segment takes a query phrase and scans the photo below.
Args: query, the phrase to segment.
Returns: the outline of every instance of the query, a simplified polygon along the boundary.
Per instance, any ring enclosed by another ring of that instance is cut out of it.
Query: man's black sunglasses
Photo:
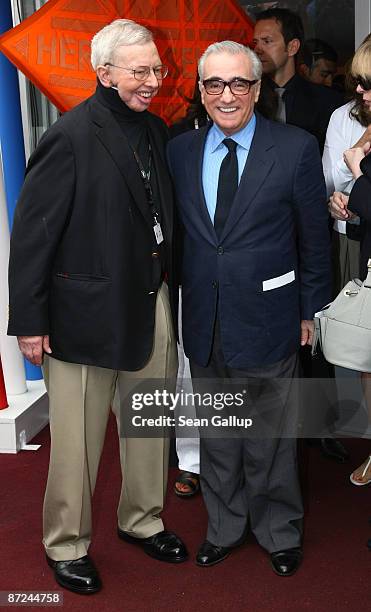
[[[228,86],[233,95],[244,95],[248,94],[251,88],[259,80],[250,80],[236,77],[230,81],[225,81],[221,79],[217,78],[210,78],[202,81],[202,85],[203,85],[207,93],[211,95],[221,95],[224,91],[225,87]]]

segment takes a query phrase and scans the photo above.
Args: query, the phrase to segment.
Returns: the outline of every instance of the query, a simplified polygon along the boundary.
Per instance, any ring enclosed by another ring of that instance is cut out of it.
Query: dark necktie
[[[217,194],[217,200],[214,221],[214,228],[219,239],[229,214],[232,204],[235,195],[238,187],[238,162],[236,152],[237,143],[231,139],[227,138],[222,141],[228,149],[228,153],[224,158],[221,165],[219,174]]]
[[[285,88],[281,87],[276,87],[275,90],[276,93],[278,98],[278,106],[277,111],[276,120],[283,123],[286,123],[286,108],[284,96],[285,90]]]

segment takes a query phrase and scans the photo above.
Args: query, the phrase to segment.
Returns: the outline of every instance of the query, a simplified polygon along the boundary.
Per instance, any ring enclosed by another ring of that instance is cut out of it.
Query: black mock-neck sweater
[[[149,151],[148,128],[147,120],[148,111],[138,112],[130,109],[121,99],[117,90],[105,87],[98,81],[97,83],[96,96],[100,103],[111,110],[117,122],[132,148],[136,151],[142,162],[145,169],[148,169]]]

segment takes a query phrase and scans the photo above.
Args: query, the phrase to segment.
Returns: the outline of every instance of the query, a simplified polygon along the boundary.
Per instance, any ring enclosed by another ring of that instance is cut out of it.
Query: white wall
[[[363,40],[371,31],[371,0],[355,0],[355,49],[359,46]]]

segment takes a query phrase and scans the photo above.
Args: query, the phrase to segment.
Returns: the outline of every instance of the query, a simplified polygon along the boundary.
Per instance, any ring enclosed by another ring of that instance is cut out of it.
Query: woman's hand
[[[365,156],[370,152],[371,145],[370,142],[366,142],[363,146],[359,147],[354,147],[344,151],[343,157],[346,164],[349,169],[352,173],[355,179],[356,179],[363,174],[360,168],[360,163]]]

